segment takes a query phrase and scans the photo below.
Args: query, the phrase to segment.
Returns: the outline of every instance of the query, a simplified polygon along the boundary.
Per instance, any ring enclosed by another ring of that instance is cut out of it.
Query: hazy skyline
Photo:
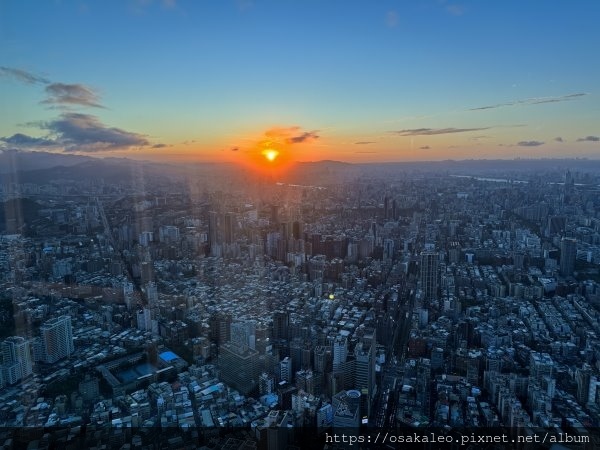
[[[255,162],[275,148],[279,162],[330,159],[352,162],[531,157],[600,157],[599,63],[598,58],[600,4],[594,1],[541,3],[512,1],[490,2],[428,0],[409,2],[225,1],[141,0],[117,2],[55,1],[33,3],[0,0],[0,149],[5,148],[158,159]]]

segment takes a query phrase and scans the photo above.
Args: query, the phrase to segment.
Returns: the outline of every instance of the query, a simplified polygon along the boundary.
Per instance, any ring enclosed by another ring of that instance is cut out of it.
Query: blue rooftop
[[[176,354],[171,351],[166,351],[164,352],[159,354],[159,357],[164,361],[169,362],[179,358]]]

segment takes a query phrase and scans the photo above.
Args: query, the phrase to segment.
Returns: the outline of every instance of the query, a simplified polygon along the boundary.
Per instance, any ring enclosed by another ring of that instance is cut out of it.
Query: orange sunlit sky
[[[270,170],[280,170],[295,161],[337,160],[351,162],[372,162],[488,158],[600,157],[600,62],[596,56],[600,35],[600,2],[558,0],[540,5],[538,1],[417,0],[409,2],[318,1],[232,0],[201,2],[189,0],[133,0],[101,2],[70,0],[31,3],[14,0],[0,0],[0,150],[41,151],[99,156],[121,156],[157,161],[227,161]]]

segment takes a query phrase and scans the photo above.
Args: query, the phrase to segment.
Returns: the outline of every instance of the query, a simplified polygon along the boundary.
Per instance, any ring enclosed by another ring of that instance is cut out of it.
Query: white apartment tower
[[[72,330],[71,319],[69,316],[60,316],[46,321],[40,328],[44,360],[47,363],[53,363],[71,355],[74,350]]]

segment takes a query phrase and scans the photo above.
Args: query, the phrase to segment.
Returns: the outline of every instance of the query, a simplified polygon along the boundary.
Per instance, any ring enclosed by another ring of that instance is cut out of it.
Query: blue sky
[[[341,1],[190,1],[178,0],[84,1],[0,1],[0,148],[131,156],[154,159],[191,158],[202,160],[236,159],[261,149],[267,138],[297,160],[334,159],[349,161],[377,161],[490,157],[600,156],[599,49],[600,2],[592,1]],[[292,139],[311,132],[311,140]],[[274,130],[283,133],[273,140]]]

